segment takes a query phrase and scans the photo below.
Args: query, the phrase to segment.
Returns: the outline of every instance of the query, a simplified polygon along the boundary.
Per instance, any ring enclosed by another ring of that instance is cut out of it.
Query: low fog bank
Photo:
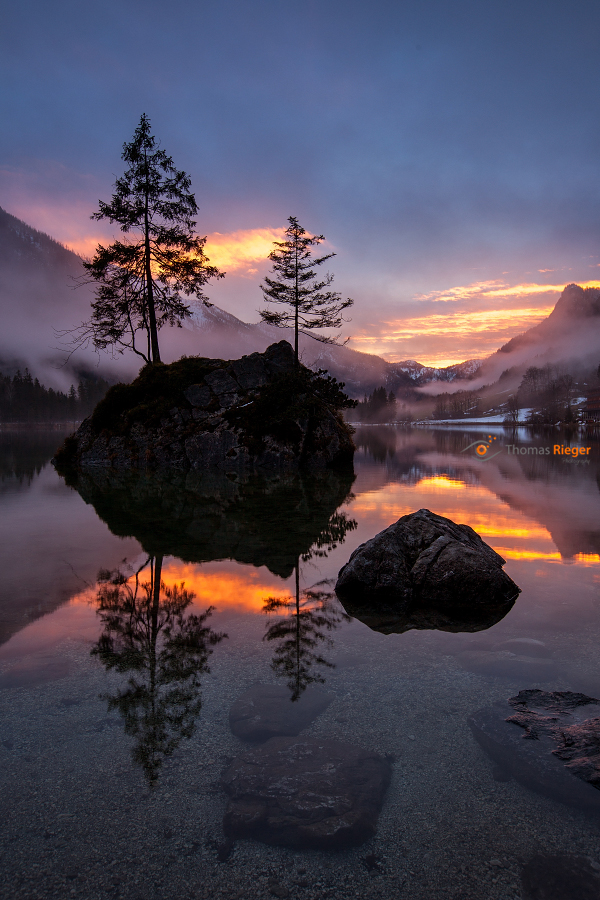
[[[501,390],[507,392],[515,391],[519,388],[526,370],[533,365],[539,369],[553,365],[558,375],[568,373],[578,380],[590,377],[590,373],[596,371],[600,361],[600,290],[591,288],[584,289],[576,284],[566,286],[551,314],[539,324],[514,338],[485,360],[474,378],[457,380],[449,384],[434,382],[418,388],[419,393],[429,396],[460,391],[484,391],[487,387],[492,393]]]

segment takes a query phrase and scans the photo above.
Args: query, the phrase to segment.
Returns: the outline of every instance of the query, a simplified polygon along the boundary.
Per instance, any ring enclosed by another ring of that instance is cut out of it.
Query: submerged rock
[[[335,590],[347,612],[375,629],[386,633],[401,632],[414,628],[434,628],[450,631],[474,631],[489,627],[499,621],[511,609],[520,590],[502,568],[506,561],[490,547],[468,525],[459,525],[426,509],[421,510],[403,517],[354,551],[346,565],[340,570]]]
[[[296,848],[335,849],[359,845],[375,835],[377,820],[391,776],[391,763],[378,754],[336,741],[277,737],[256,748],[244,752],[231,763],[222,776],[222,784],[230,799],[224,818],[225,835],[232,838],[252,838],[266,843]]]
[[[579,900],[597,900],[600,896],[600,880],[597,869],[586,858],[569,854],[535,854],[523,867],[521,873],[521,882],[526,900],[568,900],[572,898]]]
[[[470,718],[469,723],[478,742],[499,765],[528,787],[567,804],[600,812],[600,700],[578,693],[567,691],[548,692],[536,689],[520,691],[518,695],[503,703],[479,711]],[[507,717],[506,713],[512,708],[513,713]]]
[[[290,692],[285,686],[274,684],[258,684],[253,686],[234,702],[230,710],[229,717],[230,728],[234,735],[245,741],[262,742],[277,736],[296,736],[330,705],[334,696],[317,688],[310,687],[293,703],[290,697]]]
[[[212,468],[233,473],[260,471],[291,471],[300,467],[323,468],[353,460],[352,430],[344,421],[340,410],[353,405],[333,379],[324,378],[303,366],[296,367],[292,347],[284,340],[260,352],[231,361],[202,358],[185,358],[169,365],[146,366],[132,384],[115,386],[56,454],[55,463],[59,469],[84,468],[203,471]]]

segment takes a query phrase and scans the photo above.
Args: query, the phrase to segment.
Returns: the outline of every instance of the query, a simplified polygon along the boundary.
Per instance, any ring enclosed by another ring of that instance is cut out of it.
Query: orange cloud
[[[259,271],[257,264],[267,262],[268,255],[273,248],[273,242],[283,240],[284,228],[258,228],[227,233],[216,232],[208,235],[205,250],[211,264],[227,272],[255,276]],[[101,234],[95,234],[67,241],[65,246],[84,257],[93,256],[99,243],[106,245],[112,240]]]
[[[490,299],[514,297],[522,297],[532,295],[542,295],[548,293],[561,293],[565,287],[564,283],[558,285],[531,283],[523,283],[512,286],[498,280],[482,282],[477,282],[467,285],[457,286],[440,291],[433,291],[426,294],[417,294],[414,299],[422,301],[447,302],[474,299]],[[600,288],[600,281],[580,282],[582,288],[592,287]],[[543,272],[548,272],[553,270],[539,270]]]
[[[546,306],[442,313],[416,317],[382,323],[380,334],[360,333],[352,337],[352,345],[357,349],[382,356],[392,362],[415,357],[425,364],[441,367],[490,354],[511,338],[538,323],[552,311],[554,305]],[[420,352],[416,347],[417,343],[421,348]],[[451,346],[452,354],[447,353]]]
[[[208,235],[205,251],[212,264],[228,272],[236,271],[243,271],[247,275],[254,275],[259,272],[255,264],[267,262],[268,255],[273,249],[273,241],[282,241],[285,229],[281,228],[256,228],[258,229],[242,230],[224,234],[217,232]]]

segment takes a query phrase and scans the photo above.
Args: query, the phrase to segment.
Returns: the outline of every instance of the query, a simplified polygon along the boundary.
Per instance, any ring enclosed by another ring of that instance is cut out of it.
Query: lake
[[[0,432],[2,590],[0,598],[0,720],[1,894],[3,898],[268,898],[451,898],[455,900],[598,897],[600,824],[594,787],[589,807],[530,777],[505,747],[506,760],[483,748],[473,723],[481,710],[500,710],[502,721],[512,713],[506,701],[523,690],[572,691],[600,698],[600,442],[597,433],[440,427],[359,426],[354,471],[300,478],[254,479],[244,483],[213,474],[168,476],[88,474],[67,484],[49,462],[64,433],[58,430]],[[325,745],[333,740],[383,759],[392,773],[373,835],[360,844],[329,849],[266,843],[258,825],[243,838],[229,838],[222,828],[230,801],[220,777],[254,747],[231,732],[231,706],[255,685],[276,685],[294,717],[309,697],[324,698],[323,708],[305,721],[300,736]],[[406,624],[396,633],[383,633],[348,615],[332,592],[337,574],[354,549],[399,518],[422,508],[469,525],[506,560],[505,570],[522,590],[511,610],[497,621],[474,618],[437,628]],[[564,452],[583,445],[589,453]]]

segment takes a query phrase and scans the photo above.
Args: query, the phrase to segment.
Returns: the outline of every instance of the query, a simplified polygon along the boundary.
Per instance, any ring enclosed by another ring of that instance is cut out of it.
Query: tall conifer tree
[[[196,236],[194,217],[198,211],[189,176],[175,167],[172,159],[158,145],[152,134],[148,117],[143,114],[131,142],[124,144],[122,158],[128,166],[124,175],[116,180],[114,195],[109,203],[100,201],[98,210],[91,218],[118,224],[127,238],[115,241],[107,247],[99,245],[92,260],[83,265],[98,286],[91,319],[78,330],[78,346],[90,340],[98,350],[114,346],[120,353],[127,347],[144,358],[147,363],[160,363],[158,332],[164,324],[180,326],[183,320],[191,316],[191,310],[183,295],[192,296],[209,305],[202,288],[209,279],[223,277],[223,273],[209,263],[204,251],[206,239]],[[146,333],[145,352],[136,346],[135,337],[140,330]]]

